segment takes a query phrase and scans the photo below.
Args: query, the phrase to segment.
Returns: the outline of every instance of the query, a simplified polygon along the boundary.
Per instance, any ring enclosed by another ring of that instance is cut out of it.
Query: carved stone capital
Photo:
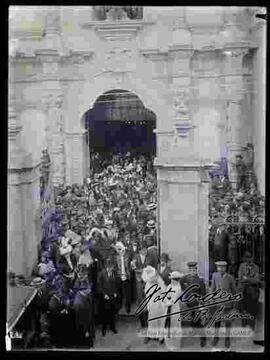
[[[190,45],[181,45],[173,44],[169,46],[169,50],[168,50],[170,58],[173,59],[189,59],[193,56],[194,50],[192,46]]]
[[[189,136],[190,131],[192,131],[195,127],[192,123],[188,118],[186,119],[183,118],[181,122],[180,120],[176,122],[175,121],[174,127],[175,125],[176,132],[178,137],[184,138]]]

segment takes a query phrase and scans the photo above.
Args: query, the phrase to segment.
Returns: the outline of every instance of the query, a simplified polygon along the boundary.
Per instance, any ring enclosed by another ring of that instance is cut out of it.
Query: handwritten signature
[[[243,299],[243,295],[241,292],[234,295],[224,290],[220,289],[202,296],[193,291],[200,288],[199,284],[193,284],[183,291],[179,297],[174,301],[174,305],[179,302],[183,304],[189,305],[188,308],[168,314],[166,314],[148,319],[148,321],[151,321],[170,316],[181,314],[178,321],[185,319],[188,320],[193,320],[189,317],[196,309],[195,318],[193,319],[194,323],[200,319],[208,326],[212,326],[213,322],[224,320],[231,320],[235,318],[253,318],[248,314],[242,314],[235,310],[227,314],[222,316],[223,312],[225,308],[224,304],[233,302],[237,302]],[[171,294],[176,292],[171,288],[165,292],[160,292],[161,288],[156,283],[147,290],[145,299],[140,303],[135,312],[136,316],[140,315],[145,309],[148,304],[151,300],[155,303],[160,301],[164,303],[165,298],[169,299]],[[213,307],[217,307],[217,305],[222,305],[217,308],[213,316],[210,315],[209,308]],[[195,302],[200,304],[196,306],[191,305]]]

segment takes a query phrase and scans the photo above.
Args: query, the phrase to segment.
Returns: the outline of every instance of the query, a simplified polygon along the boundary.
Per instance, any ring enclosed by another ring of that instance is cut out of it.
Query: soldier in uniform
[[[234,277],[227,273],[227,261],[216,261],[215,263],[217,268],[217,272],[213,273],[211,287],[211,292],[214,292],[219,289],[224,290],[233,296],[236,292],[236,289]],[[228,349],[230,346],[230,335],[231,321],[225,321],[226,330],[225,345]],[[219,339],[218,335],[221,321],[215,323],[215,336],[213,342],[213,346],[217,345]],[[234,306],[233,302],[229,302],[223,305],[225,306],[224,312],[228,313],[232,310]]]
[[[203,296],[206,294],[206,290],[205,285],[203,279],[200,278],[198,274],[197,267],[197,262],[193,261],[187,263],[188,269],[188,273],[180,279],[180,282],[182,290],[183,291],[192,285],[196,284],[200,285],[198,289],[194,289],[192,290],[195,294],[195,292],[201,296]],[[200,328],[201,332],[201,336],[200,341],[201,347],[204,347],[206,344],[206,338],[201,320],[202,319],[199,319],[195,322],[191,322],[191,326],[195,328],[195,327]],[[193,301],[195,302],[189,303],[186,305],[189,307],[194,307],[199,305],[197,300]],[[196,312],[197,311],[195,311],[191,313],[192,318],[194,319]]]

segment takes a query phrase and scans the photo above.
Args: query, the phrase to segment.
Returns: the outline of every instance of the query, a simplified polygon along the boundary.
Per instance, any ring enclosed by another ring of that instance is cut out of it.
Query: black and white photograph
[[[7,203],[6,350],[10,352],[26,351],[143,352],[216,352],[263,353],[265,349],[265,192],[267,7],[252,6],[89,6],[50,5],[12,5],[8,11],[8,120]]]

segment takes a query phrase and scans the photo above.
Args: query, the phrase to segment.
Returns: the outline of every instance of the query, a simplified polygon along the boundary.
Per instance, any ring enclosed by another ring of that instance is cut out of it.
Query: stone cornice
[[[87,60],[93,56],[95,50],[89,49],[91,50],[83,49],[72,49],[66,54],[61,54],[58,50],[52,49],[44,49],[40,48],[35,50],[31,53],[21,51],[17,51],[14,56],[9,57],[10,62],[14,63],[19,62],[28,62],[26,63],[33,62],[39,63],[46,62],[59,62],[72,61],[74,62]]]
[[[140,30],[145,26],[154,24],[154,22],[147,21],[141,20],[121,20],[109,21],[93,21],[85,23],[81,25],[83,29],[92,28],[96,31],[98,35],[106,40],[127,40],[132,38],[136,36],[139,30]]]
[[[147,58],[151,59],[153,61],[163,61],[167,60],[168,56],[168,50],[153,49],[149,49],[149,48],[147,49],[142,49],[141,48],[140,53]]]

